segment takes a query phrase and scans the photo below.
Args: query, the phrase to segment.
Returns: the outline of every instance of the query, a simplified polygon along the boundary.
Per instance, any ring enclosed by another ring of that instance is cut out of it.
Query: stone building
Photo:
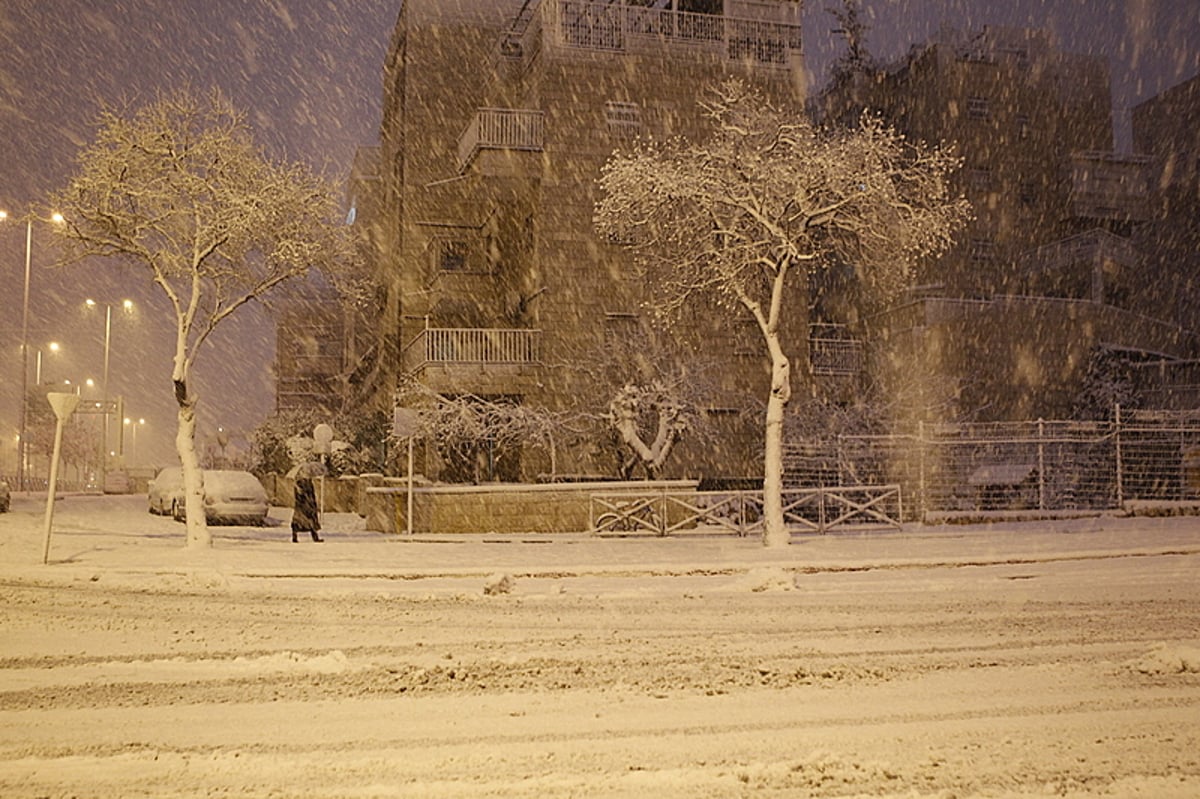
[[[1145,243],[1133,235],[1150,219],[1151,177],[1149,156],[1114,153],[1110,78],[1104,57],[1062,52],[1045,31],[987,27],[978,33],[944,30],[892,67],[839,75],[814,105],[827,122],[851,123],[864,109],[879,114],[911,138],[953,143],[963,161],[959,187],[972,203],[975,217],[951,252],[923,267],[917,289],[893,310],[860,322],[876,378],[894,392],[907,394],[907,420],[1061,418],[1077,412],[1076,400],[1102,352],[1140,353],[1144,358],[1185,358],[1196,351],[1197,339],[1141,291],[1145,278]]]
[[[1139,302],[1189,330],[1200,331],[1200,143],[1196,134],[1200,127],[1200,74],[1137,105],[1132,112],[1134,148],[1151,156],[1149,221],[1136,232],[1133,239],[1146,255],[1146,269],[1137,284]],[[1141,367],[1139,380],[1152,398],[1152,407],[1200,408],[1200,351],[1194,351],[1189,359],[1168,359]]]
[[[648,298],[621,249],[601,241],[591,223],[601,167],[613,151],[640,134],[689,135],[700,130],[696,101],[704,87],[734,75],[753,82],[778,101],[799,104],[803,69],[798,3],[775,0],[626,0],[622,3],[569,0],[405,0],[386,62],[380,157],[381,195],[378,274],[385,291],[379,299],[379,371],[374,383],[381,406],[402,381],[415,381],[442,394],[499,398],[560,412],[594,401],[577,367],[650,327],[641,303]],[[724,431],[717,439],[731,446],[718,452],[697,444],[680,451],[669,474],[694,476],[760,473],[759,416],[746,397],[764,396],[767,378],[761,349],[743,339],[748,331],[699,312],[675,331],[701,353],[723,363],[705,414]],[[558,473],[612,473],[594,443],[580,438],[558,448]],[[504,476],[531,478],[550,469],[546,456],[528,448]],[[437,475],[438,465],[427,452],[426,471]]]

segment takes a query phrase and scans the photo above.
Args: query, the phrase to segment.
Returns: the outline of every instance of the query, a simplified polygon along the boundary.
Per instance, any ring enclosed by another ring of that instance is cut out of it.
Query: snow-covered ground
[[[65,497],[57,504],[49,565],[41,564],[43,499],[17,496],[11,514],[0,514],[0,793],[9,796],[666,797],[1200,797],[1200,518],[1110,518],[799,537],[783,552],[738,538],[596,539],[583,536],[471,536],[413,540],[365,531],[356,516],[327,515],[324,543],[291,544],[287,510],[274,509],[272,526],[217,528],[212,551],[187,551],[182,524],[146,514],[144,497]]]

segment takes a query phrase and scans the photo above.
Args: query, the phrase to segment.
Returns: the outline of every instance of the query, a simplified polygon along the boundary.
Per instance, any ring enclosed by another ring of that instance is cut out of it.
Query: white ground
[[[286,510],[274,510],[275,528],[218,528],[213,551],[185,551],[182,525],[144,513],[144,498],[65,497],[57,506],[49,565],[41,565],[43,500],[17,497],[12,514],[0,514],[0,796],[629,797],[1200,797],[1200,519],[1096,519],[797,538],[783,553],[737,538],[610,539],[477,536],[421,542],[364,531],[355,516],[330,515],[324,544],[290,544]]]

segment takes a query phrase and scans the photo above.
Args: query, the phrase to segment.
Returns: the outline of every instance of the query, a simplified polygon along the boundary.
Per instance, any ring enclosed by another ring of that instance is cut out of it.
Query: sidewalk
[[[952,526],[907,525],[904,529],[795,536],[786,549],[765,549],[757,539],[725,535],[654,538],[602,538],[577,534],[422,536],[365,531],[362,520],[354,514],[325,514],[322,543],[291,543],[287,509],[273,508],[271,527],[211,527],[215,543],[210,550],[187,550],[181,523],[146,513],[144,497],[67,496],[57,502],[49,565],[41,564],[44,498],[15,497],[12,512],[0,515],[0,578],[49,582],[180,575],[204,573],[217,580],[344,579],[360,585],[371,579],[422,583],[442,579],[478,581],[498,573],[547,580],[571,577],[645,577],[724,574],[735,575],[766,568],[805,573],[937,568],[1103,559],[1165,554],[1200,555],[1200,519],[1193,517],[1153,518],[1099,518]]]

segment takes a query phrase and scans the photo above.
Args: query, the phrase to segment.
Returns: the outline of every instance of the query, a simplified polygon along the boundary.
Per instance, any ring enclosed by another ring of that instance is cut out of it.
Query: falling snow
[[[1200,614],[1196,586],[1200,525],[1191,518],[1105,518],[953,528],[910,525],[895,534],[808,536],[777,552],[740,539],[603,540],[581,536],[405,540],[365,530],[357,515],[331,514],[324,525],[326,544],[291,545],[282,507],[265,528],[221,528],[213,550],[183,551],[181,526],[145,512],[143,496],[69,496],[61,503],[49,566],[41,565],[41,496],[22,492],[0,522],[0,789],[4,796],[546,796],[1133,797],[1179,798],[1200,796]],[[384,66],[402,0],[73,0],[0,2],[0,263],[0,477],[14,474],[20,399],[22,317],[28,312],[28,379],[79,390],[85,398],[118,397],[137,424],[121,440],[128,464],[150,468],[175,461],[171,313],[149,284],[115,263],[58,268],[47,199],[66,184],[102,110],[139,107],[165,91],[216,87],[247,112],[257,138],[274,158],[303,161],[336,181],[347,178],[356,149],[379,142]],[[1112,86],[1113,136],[1101,149],[1132,153],[1131,108],[1200,72],[1200,4],[1178,0],[862,0],[868,51],[891,67],[931,37],[998,26],[1046,28],[1063,52],[1106,58]],[[250,432],[275,409],[275,335],[269,308],[251,306],[214,334],[196,369],[201,446],[244,453]],[[808,97],[824,86],[845,41],[821,0],[802,9]],[[1129,387],[1119,368],[1068,352],[1103,407]],[[1045,379],[1034,353],[1016,352],[1013,377],[1031,385]],[[494,10],[494,0],[443,0],[438,9]],[[31,271],[28,304],[22,300],[27,230]]]

